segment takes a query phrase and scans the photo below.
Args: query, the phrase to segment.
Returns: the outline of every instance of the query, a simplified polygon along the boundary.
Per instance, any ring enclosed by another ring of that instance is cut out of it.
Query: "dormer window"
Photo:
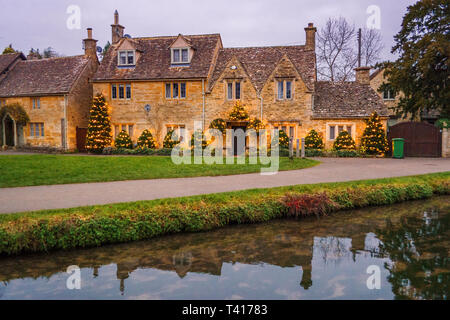
[[[119,51],[118,56],[118,65],[121,66],[134,66],[135,64],[135,51],[131,50],[125,50],[123,51]]]
[[[189,55],[189,48],[172,48],[172,64],[187,64],[190,62]]]

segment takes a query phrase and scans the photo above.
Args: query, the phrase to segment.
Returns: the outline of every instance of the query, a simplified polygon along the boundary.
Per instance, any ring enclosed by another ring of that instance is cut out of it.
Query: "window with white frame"
[[[135,64],[135,51],[133,50],[122,50],[118,52],[118,65],[121,66],[134,66]]]
[[[240,100],[242,95],[241,82],[239,81],[231,81],[227,82],[227,91],[226,96],[227,94],[227,100]]]
[[[383,99],[386,100],[395,100],[395,95],[393,91],[394,90],[388,89],[387,89],[383,91]]]
[[[171,60],[172,64],[185,64],[190,63],[190,61],[189,48],[172,48],[171,51]]]
[[[354,138],[353,135],[353,131],[354,125],[352,124],[328,124],[327,127],[327,140],[332,141],[336,139],[338,135],[344,131],[347,131],[352,138]]]
[[[293,95],[293,82],[290,80],[280,80],[278,81],[277,82],[277,99],[280,100],[287,100],[292,99]]]

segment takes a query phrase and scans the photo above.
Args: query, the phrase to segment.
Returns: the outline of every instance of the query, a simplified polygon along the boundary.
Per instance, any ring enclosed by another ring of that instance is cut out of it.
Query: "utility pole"
[[[359,28],[358,33],[358,67],[361,67],[361,55],[362,39],[362,30],[363,29]]]

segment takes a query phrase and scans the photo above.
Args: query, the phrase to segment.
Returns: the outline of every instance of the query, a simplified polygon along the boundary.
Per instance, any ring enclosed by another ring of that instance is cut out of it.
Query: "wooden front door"
[[[7,146],[15,146],[14,137],[14,122],[8,117],[7,117],[4,122],[5,126],[5,141]]]
[[[403,122],[389,128],[388,138],[390,147],[392,150],[392,139],[397,138],[401,138],[405,139],[404,153],[406,157],[442,157],[442,133],[436,126],[423,122]]]
[[[86,152],[86,145],[87,129],[85,128],[78,128],[77,126],[76,132],[77,148],[79,152]]]

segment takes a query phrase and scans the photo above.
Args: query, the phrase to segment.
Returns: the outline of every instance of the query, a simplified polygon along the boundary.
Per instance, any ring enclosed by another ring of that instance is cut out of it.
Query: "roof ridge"
[[[138,40],[143,40],[162,39],[170,39],[177,38],[181,35],[184,37],[199,37],[216,36],[220,36],[220,33],[213,33],[209,34],[205,34],[189,35],[181,34],[170,36],[171,35],[161,36],[157,36],[139,37],[134,37],[131,39]]]
[[[73,58],[78,58],[85,57],[85,55],[74,55],[76,56],[72,56],[56,57],[47,58],[37,59],[27,60],[23,60],[23,62],[38,62],[42,61],[57,60]],[[87,57],[86,59],[88,59]]]
[[[270,45],[268,46],[257,46],[239,47],[227,47],[220,49],[222,50],[233,49],[252,49],[271,48],[275,48],[273,49],[282,48],[296,48],[294,47],[302,48],[306,48],[306,46],[304,45],[284,45],[286,46],[280,45],[276,45],[270,46]]]

